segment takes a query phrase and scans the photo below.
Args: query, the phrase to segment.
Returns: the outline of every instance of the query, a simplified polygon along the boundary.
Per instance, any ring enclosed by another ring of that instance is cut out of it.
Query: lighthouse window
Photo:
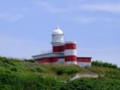
[[[55,35],[52,35],[52,39],[54,39]]]

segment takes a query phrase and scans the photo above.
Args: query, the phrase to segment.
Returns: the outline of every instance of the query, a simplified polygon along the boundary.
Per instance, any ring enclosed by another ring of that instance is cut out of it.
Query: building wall
[[[36,61],[39,63],[47,63],[51,62],[50,59],[51,58],[45,58],[41,59],[37,59]]]
[[[64,64],[65,63],[65,59],[63,58],[54,57],[52,58],[44,58],[35,60],[38,61],[36,62],[43,64],[41,63],[46,64]]]
[[[76,42],[65,42],[65,49],[64,53],[65,57],[65,63],[68,64],[76,64],[77,66],[77,53],[76,46]]]
[[[91,57],[78,57],[77,60],[77,65],[81,66],[79,67],[91,66]]]
[[[76,60],[74,58],[76,58],[76,56],[75,57],[74,56],[71,56],[71,57],[68,56],[68,57],[65,57],[65,58],[63,57],[64,58],[52,57],[52,58],[42,58],[42,59],[38,59],[36,60],[38,63],[44,63],[44,64],[73,64],[73,63],[76,63]],[[91,66],[91,57],[77,57],[77,65],[79,65],[80,67]],[[71,62],[71,58],[72,60],[75,60],[75,61],[73,61]],[[66,59],[66,58],[68,58]],[[67,60],[67,61],[66,61]]]
[[[79,67],[91,66],[91,63],[89,62],[77,62],[77,65],[81,66]]]
[[[36,61],[39,63],[54,63],[58,62],[59,58],[55,57],[53,58],[47,58],[37,59]]]
[[[65,50],[64,45],[60,45],[62,46],[53,46],[53,52],[63,52]]]

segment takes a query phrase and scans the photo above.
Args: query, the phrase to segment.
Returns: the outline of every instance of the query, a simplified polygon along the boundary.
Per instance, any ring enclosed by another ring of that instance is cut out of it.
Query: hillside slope
[[[97,62],[97,61],[92,63],[93,66],[89,67],[81,68],[79,66],[71,65],[40,65],[36,63],[32,60],[22,60],[10,58],[0,57],[0,90],[109,90],[119,90],[120,86],[120,70],[116,65],[107,63]],[[72,78],[77,74],[85,74],[89,75],[93,74],[94,73],[98,74],[99,77],[97,78],[82,78],[71,81],[69,80]]]

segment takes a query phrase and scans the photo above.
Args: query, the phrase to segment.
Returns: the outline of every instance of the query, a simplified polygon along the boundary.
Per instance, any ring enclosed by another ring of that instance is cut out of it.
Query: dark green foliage
[[[117,65],[116,64],[106,63],[108,62],[97,61],[93,61],[92,64],[94,66],[104,67],[113,68],[117,68]]]
[[[41,75],[37,74],[29,74],[17,73],[13,73],[5,71],[4,72],[0,72],[0,90],[52,90],[62,85],[61,84],[59,81],[58,81],[54,79],[55,78],[51,76],[47,77],[42,77]],[[8,88],[10,89],[7,89]]]
[[[35,60],[31,59],[24,59],[24,61],[29,62],[33,62],[34,64]]]
[[[12,71],[15,72],[19,71],[18,70],[18,68],[14,67],[13,67],[9,69]]]
[[[32,72],[36,72],[43,73],[47,71],[45,68],[38,66],[32,66],[34,67],[29,67],[28,70],[30,70]]]
[[[74,66],[70,67],[68,64],[68,66],[64,66],[64,64],[62,67],[58,65],[59,66],[55,66],[52,68],[58,75],[67,74],[74,74],[80,71],[80,68],[78,66]]]
[[[86,78],[82,78],[84,79],[75,80],[68,83],[64,85],[59,89],[61,90],[119,90],[120,88],[120,80],[108,79],[100,79]]]
[[[117,69],[111,68],[99,67],[93,66],[91,67],[85,67],[90,70],[91,70],[91,71],[99,74],[100,76],[114,79],[119,79],[120,81],[120,71],[117,67]]]

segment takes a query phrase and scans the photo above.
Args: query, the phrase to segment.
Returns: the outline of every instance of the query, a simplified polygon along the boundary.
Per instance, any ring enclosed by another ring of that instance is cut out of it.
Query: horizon
[[[73,1],[67,0],[60,0],[62,1],[54,0],[25,0],[27,1],[22,0],[18,1],[14,0],[7,1],[9,0],[3,0],[5,1],[0,1],[0,56],[12,57],[19,58],[32,58],[33,55],[39,54],[43,51],[51,50],[52,49],[52,45],[50,44],[52,37],[51,35],[54,30],[56,27],[56,25],[59,25],[61,29],[64,33],[66,42],[67,41],[76,41],[77,43],[77,48],[78,56],[85,56],[92,57],[92,60],[100,60],[104,62],[108,62],[116,64],[120,67],[120,40],[119,42],[120,34],[119,36],[120,30],[120,1],[114,0],[103,0],[99,1],[91,0],[71,0]]]

